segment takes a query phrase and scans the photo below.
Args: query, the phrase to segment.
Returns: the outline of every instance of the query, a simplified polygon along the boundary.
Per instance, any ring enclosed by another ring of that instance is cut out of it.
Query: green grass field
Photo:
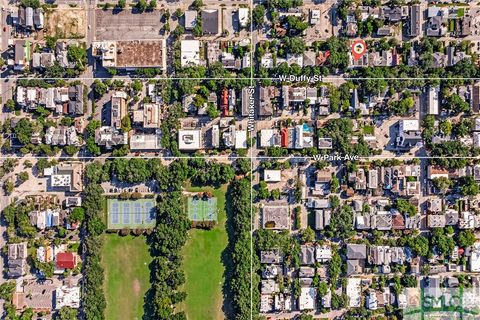
[[[183,266],[186,276],[186,282],[183,289],[187,292],[187,297],[184,303],[179,306],[180,310],[185,311],[189,320],[226,319],[222,310],[223,302],[223,295],[222,291],[224,280],[224,275],[225,267],[221,259],[222,253],[227,246],[228,242],[227,233],[225,227],[226,216],[225,209],[225,202],[226,186],[219,189],[205,188],[196,188],[188,187],[188,191],[194,192],[205,191],[210,191],[217,198],[218,210],[218,224],[211,230],[207,230],[193,229],[189,231],[189,238],[183,250],[184,261]]]
[[[143,236],[135,237],[131,236],[121,237],[116,234],[104,234],[104,245],[102,249],[102,261],[105,271],[105,293],[107,304],[105,319],[134,320],[141,320],[143,315],[144,296],[146,292],[150,287],[150,272],[148,266],[152,259],[148,251],[148,247]]]

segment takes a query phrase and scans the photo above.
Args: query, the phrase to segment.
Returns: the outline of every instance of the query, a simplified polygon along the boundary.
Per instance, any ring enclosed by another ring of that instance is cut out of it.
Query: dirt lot
[[[80,8],[69,8],[67,9],[57,9],[47,12],[45,22],[46,20],[46,25],[45,29],[46,35],[51,36],[55,36],[59,38],[81,38],[85,37],[86,31],[87,18],[85,10]]]

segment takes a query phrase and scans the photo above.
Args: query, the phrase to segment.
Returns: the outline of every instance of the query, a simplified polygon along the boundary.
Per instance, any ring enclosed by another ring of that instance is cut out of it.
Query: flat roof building
[[[61,309],[62,307],[79,308],[80,306],[80,287],[78,286],[71,287],[67,286],[63,286],[56,289],[55,292],[55,309]]]
[[[143,127],[146,128],[159,128],[161,123],[160,108],[161,107],[157,104],[144,104],[143,111]]]
[[[156,40],[130,40],[108,41],[95,42],[92,44],[93,50],[93,55],[102,58],[102,65],[105,67],[110,67],[124,69],[147,68],[159,68],[165,71],[166,67],[166,59],[167,55],[166,48],[166,43],[165,39],[158,39]]]
[[[473,245],[470,260],[470,271],[473,272],[480,272],[480,243],[478,242],[477,242]]]
[[[421,29],[421,20],[422,18],[421,13],[421,9],[420,5],[414,5],[410,7],[410,36],[412,37],[416,37],[420,35]]]
[[[238,11],[238,19],[240,27],[244,28],[247,26],[249,19],[249,9],[247,8],[239,8]]]
[[[79,161],[74,163],[63,163],[59,164],[55,167],[51,176],[51,188],[65,188],[71,192],[79,192],[83,191],[83,165]]]
[[[133,151],[143,150],[144,151],[156,151],[161,149],[161,130],[157,129],[155,134],[151,134],[141,133],[133,134],[130,138],[130,149]]]
[[[204,35],[215,36],[219,34],[220,32],[220,11],[217,9],[204,9],[206,10],[202,10],[202,15],[201,13],[202,21],[202,31]]]
[[[188,151],[190,150],[194,151],[195,150],[201,149],[201,130],[191,129],[189,130],[179,130],[178,135],[178,141],[179,149]]]
[[[17,310],[22,310],[26,308],[31,308],[35,312],[51,312],[53,305],[54,298],[53,297],[53,293],[56,287],[50,284],[44,284],[32,283],[24,286],[23,288],[23,292],[14,292],[12,299],[12,303]]]
[[[346,288],[346,293],[349,298],[349,307],[360,307],[361,305],[361,279],[357,278],[348,278],[348,280]]]
[[[284,230],[288,230],[290,227],[290,211],[288,206],[266,206],[262,208],[263,218],[262,225],[264,229]]]
[[[126,99],[127,97],[126,93],[121,91],[117,91],[112,95],[111,100],[111,126],[117,129],[121,129],[121,122],[124,117],[127,116],[127,108]]]
[[[196,26],[197,18],[197,11],[191,10],[187,10],[184,14],[184,26],[185,30],[190,31]]]
[[[472,105],[472,110],[474,113],[478,113],[480,110],[480,82],[476,82],[476,83],[472,85],[472,100],[471,107]]]
[[[439,113],[439,99],[440,87],[436,86],[431,86],[428,88],[427,97],[427,113],[431,115],[438,115]]]
[[[301,290],[299,298],[299,310],[303,311],[304,310],[313,310],[315,309],[317,292],[316,288],[310,287],[302,287]]]
[[[235,149],[246,149],[247,147],[247,131],[245,130],[236,130],[235,133]]]
[[[181,43],[181,65],[182,67],[191,66],[195,66],[200,65],[200,42],[197,40],[182,40]]]
[[[267,182],[280,182],[281,180],[281,170],[264,170],[264,181]]]

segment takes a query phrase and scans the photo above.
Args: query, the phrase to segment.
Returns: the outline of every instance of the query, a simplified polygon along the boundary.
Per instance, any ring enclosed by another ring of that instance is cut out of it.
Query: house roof
[[[184,16],[184,26],[186,30],[190,30],[194,28],[196,24],[197,16],[197,11],[191,10],[186,10]]]
[[[71,269],[75,268],[76,264],[76,257],[74,253],[70,252],[62,252],[57,254],[56,260],[56,264],[58,268],[65,269]]]
[[[13,295],[12,302],[17,309],[22,309],[26,307],[31,308],[35,311],[46,310],[51,310],[53,307],[53,291],[55,290],[55,286],[47,284],[41,284],[33,283],[35,284],[24,285],[24,293],[16,293]]]
[[[300,264],[305,265],[310,265],[315,263],[315,248],[314,246],[302,245],[300,249]]]
[[[215,9],[211,9],[213,10],[203,10],[201,14],[202,20],[202,30],[204,34],[213,35],[217,35],[219,32],[219,10]]]
[[[349,260],[351,259],[347,260],[347,275],[355,274],[363,272],[364,262],[363,260]]]
[[[350,259],[366,259],[367,256],[366,251],[366,245],[364,244],[347,244],[347,258]]]
[[[392,216],[392,225],[393,229],[405,229],[405,221],[404,217],[400,214],[396,214]]]
[[[268,229],[289,229],[290,223],[290,211],[288,206],[265,206],[262,211],[263,215],[263,228]]]
[[[259,100],[258,109],[259,107],[258,114],[259,116],[263,116],[267,117],[273,115],[273,107],[271,101],[272,96],[274,95],[274,91],[275,91],[274,87],[260,87],[259,92]]]
[[[261,251],[260,257],[261,263],[280,263],[284,260],[283,259],[278,249],[273,249],[275,250]]]
[[[165,39],[160,39],[156,40],[129,40],[117,41],[116,46],[116,67],[120,68],[141,67],[156,67],[164,69],[166,68],[166,43]]]

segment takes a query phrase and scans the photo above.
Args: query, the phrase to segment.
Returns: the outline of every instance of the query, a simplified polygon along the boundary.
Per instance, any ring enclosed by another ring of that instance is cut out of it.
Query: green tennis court
[[[211,197],[213,198],[207,198],[189,197],[187,201],[187,213],[190,220],[195,222],[202,221],[217,221],[218,217],[217,198]]]

